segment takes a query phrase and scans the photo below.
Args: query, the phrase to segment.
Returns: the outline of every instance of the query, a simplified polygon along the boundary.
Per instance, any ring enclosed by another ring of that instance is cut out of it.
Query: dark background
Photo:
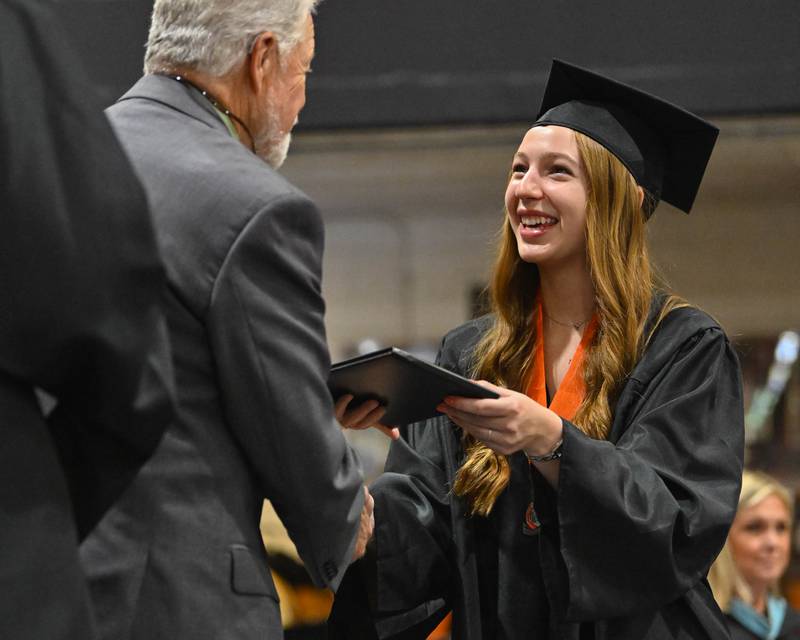
[[[336,129],[390,126],[530,122],[536,112],[551,57],[561,57],[651,91],[707,116],[748,116],[745,124],[727,125],[716,154],[717,166],[706,179],[704,210],[667,227],[663,211],[654,222],[662,239],[660,258],[674,282],[691,299],[716,308],[735,325],[769,327],[770,336],[738,335],[748,393],[765,381],[780,321],[797,324],[790,303],[780,303],[784,286],[789,292],[798,257],[783,239],[797,238],[797,118],[781,125],[756,117],[800,112],[800,0],[432,0],[324,0],[317,17],[317,56],[300,129]],[[431,210],[448,225],[461,219],[480,228],[482,199],[469,203],[467,197],[494,184],[487,176],[496,158],[489,152],[465,158],[459,144],[477,150],[461,130],[454,138],[431,136],[431,141],[410,143],[389,161],[380,158],[389,144],[365,135],[367,141],[347,144],[348,135],[332,136],[298,154],[299,139],[287,164],[290,178],[299,178],[321,204],[328,228],[327,273],[366,271],[351,243],[342,241],[360,220],[389,221],[366,229],[401,229],[397,243],[384,242],[390,253],[375,260],[384,272],[397,254],[396,279],[378,279],[377,284],[393,286],[412,327],[417,317],[429,319],[413,301],[434,299],[422,270],[448,269],[447,261],[467,271],[458,253],[439,261],[428,259],[456,246],[411,232]],[[59,0],[58,11],[108,104],[122,94],[140,75],[152,0]],[[750,448],[750,465],[775,473],[794,487],[800,487],[797,462],[800,445],[800,383],[796,372],[772,419],[771,437]],[[371,307],[375,299],[363,289],[326,290],[334,336],[353,320],[348,310]],[[784,586],[794,606],[800,607],[800,563],[796,552]],[[453,145],[447,161],[435,166],[441,157],[428,152],[437,144]],[[307,628],[287,632],[287,638],[325,637]],[[518,140],[505,133],[509,151]],[[800,549],[800,532],[796,531],[795,549]],[[386,177],[397,166],[399,176]]]
[[[317,20],[317,56],[309,83],[309,99],[300,124],[306,128],[328,128],[527,121],[535,114],[551,57],[559,57],[613,76],[705,114],[728,115],[800,112],[800,12],[797,0],[551,0],[545,3],[529,0],[327,0],[320,5]],[[107,101],[111,102],[136,80],[140,73],[152,0],[60,1],[57,8]]]

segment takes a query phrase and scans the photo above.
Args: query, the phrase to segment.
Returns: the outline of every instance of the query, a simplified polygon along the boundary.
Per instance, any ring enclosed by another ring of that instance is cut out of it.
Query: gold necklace
[[[588,318],[579,322],[572,322],[570,321],[566,322],[560,321],[552,317],[542,308],[544,314],[548,319],[556,324],[567,327],[570,327],[578,331],[591,320],[591,316]]]

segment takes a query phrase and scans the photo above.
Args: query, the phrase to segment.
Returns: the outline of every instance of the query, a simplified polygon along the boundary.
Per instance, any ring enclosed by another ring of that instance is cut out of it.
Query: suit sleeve
[[[51,425],[70,486],[82,534],[89,529],[125,486],[157,444],[172,415],[171,373],[161,308],[164,278],[144,194],[101,110],[97,97],[44,3],[3,5],[0,21],[0,197],[3,203],[3,229],[0,235],[0,370],[22,382],[43,388],[59,400]]]
[[[630,615],[670,603],[702,580],[723,544],[736,509],[743,461],[743,418],[741,384],[737,359],[723,333],[717,328],[703,330],[683,343],[654,383],[634,388],[644,401],[617,444],[588,438],[574,425],[565,421],[563,451],[557,495],[547,491],[540,477],[537,483],[537,509],[542,509],[544,544],[542,548],[545,582],[561,616],[570,621],[602,619]]]
[[[277,199],[257,214],[235,240],[215,283],[207,321],[228,420],[263,489],[287,529],[315,584],[336,589],[352,556],[364,498],[360,466],[335,419],[326,380],[330,365],[324,326],[324,307],[320,284],[323,243],[321,218],[313,203],[297,194]]]
[[[395,640],[425,638],[450,610],[449,595],[455,575],[453,568],[453,538],[449,483],[447,477],[447,456],[443,437],[451,427],[443,415],[425,421],[401,427],[401,438],[391,444],[384,472],[370,487],[375,503],[375,533],[364,558],[351,566],[337,595],[328,625],[330,639],[377,638]],[[448,366],[453,362],[443,363],[441,350],[436,363]]]

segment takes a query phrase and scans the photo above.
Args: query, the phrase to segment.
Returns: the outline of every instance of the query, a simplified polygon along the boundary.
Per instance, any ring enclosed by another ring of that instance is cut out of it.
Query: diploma
[[[354,396],[353,405],[372,399],[379,401],[388,410],[380,422],[392,426],[412,423],[432,417],[439,413],[436,408],[446,396],[458,396],[474,398],[498,398],[497,394],[459,375],[416,357],[398,348],[390,347],[337,363],[332,366],[328,382],[328,386],[334,399],[350,393]]]

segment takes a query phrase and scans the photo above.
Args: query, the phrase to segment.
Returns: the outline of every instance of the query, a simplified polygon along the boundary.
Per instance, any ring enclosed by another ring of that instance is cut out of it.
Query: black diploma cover
[[[370,399],[377,400],[388,409],[381,422],[388,425],[399,425],[412,423],[438,415],[436,408],[446,396],[458,396],[474,398],[498,398],[497,394],[459,375],[428,362],[419,359],[400,349],[391,347],[352,358],[332,365],[328,386],[335,400],[348,393],[354,396],[354,405]]]

